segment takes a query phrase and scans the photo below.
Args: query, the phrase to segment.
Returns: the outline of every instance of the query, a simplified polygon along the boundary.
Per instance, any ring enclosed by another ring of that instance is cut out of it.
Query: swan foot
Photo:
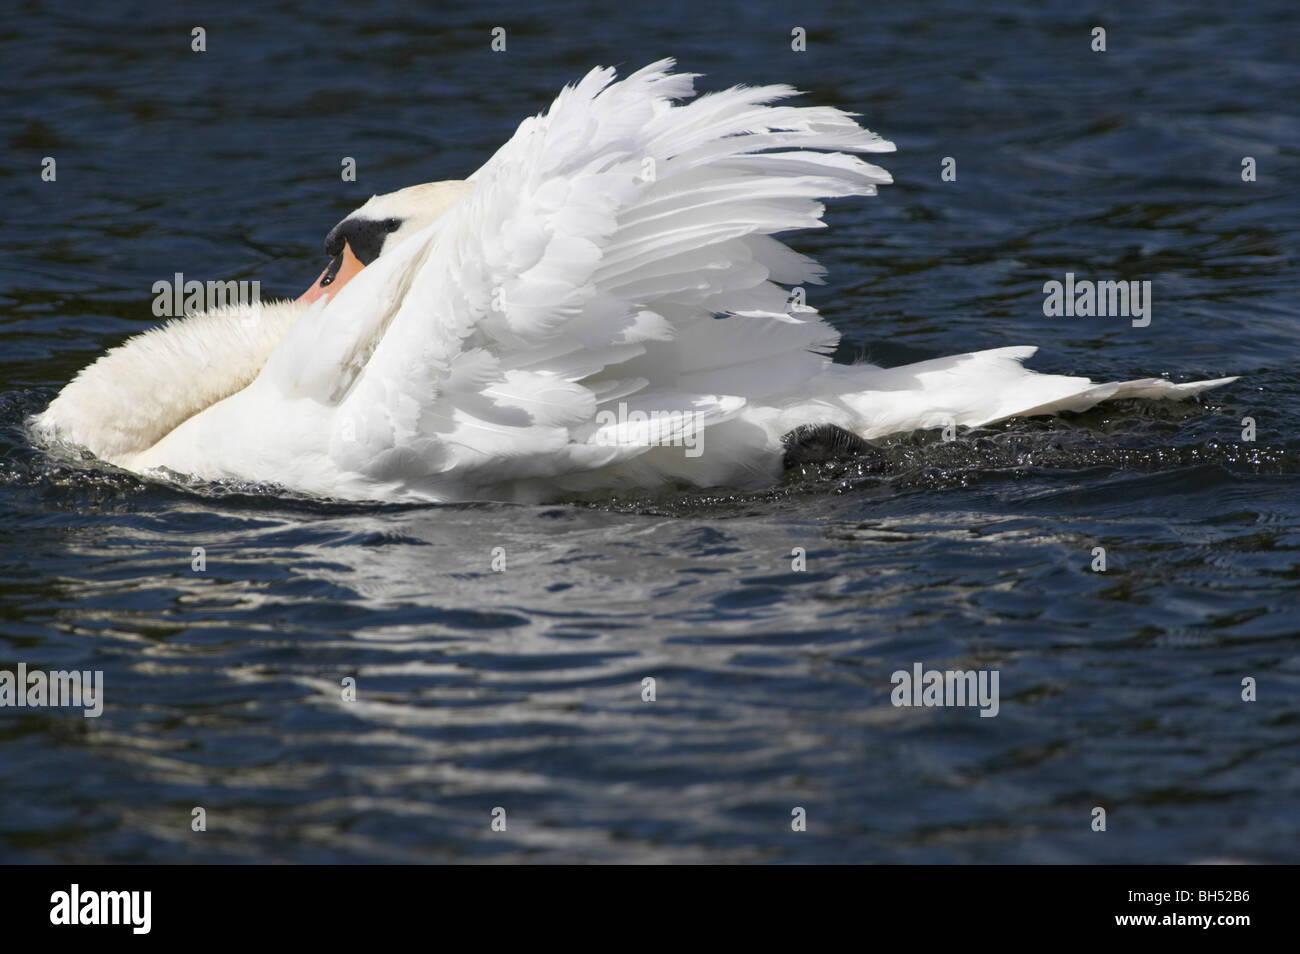
[[[830,424],[817,425],[807,424],[795,428],[781,437],[784,449],[783,466],[788,469],[866,454],[871,451],[871,445],[864,439],[841,427]]]

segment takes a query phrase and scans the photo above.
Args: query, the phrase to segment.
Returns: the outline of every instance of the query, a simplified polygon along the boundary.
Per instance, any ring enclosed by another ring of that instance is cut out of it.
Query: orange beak
[[[343,251],[334,258],[313,284],[297,299],[296,303],[310,304],[320,298],[336,294],[349,281],[365,267],[356,257],[345,239]]]

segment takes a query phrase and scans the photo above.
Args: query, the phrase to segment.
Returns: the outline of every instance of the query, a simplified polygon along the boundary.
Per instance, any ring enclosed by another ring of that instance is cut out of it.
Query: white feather
[[[281,305],[256,333],[234,328],[228,315],[199,316],[134,339],[81,374],[36,422],[42,435],[74,441],[133,471],[168,469],[201,477],[264,480],[319,494],[378,500],[533,499],[678,481],[700,485],[762,483],[779,473],[783,434],[800,424],[835,424],[869,437],[950,423],[976,426],[1021,414],[1053,413],[1119,397],[1179,398],[1232,379],[1174,385],[1157,379],[1098,385],[1085,378],[1035,374],[1020,366],[1034,348],[1004,348],[889,369],[832,365],[828,355],[839,336],[813,309],[791,309],[786,285],[822,282],[823,269],[772,236],[789,230],[822,227],[823,199],[874,194],[891,176],[853,153],[886,153],[895,147],[835,108],[773,104],[796,95],[788,86],[737,88],[692,99],[694,79],[663,59],[617,82],[612,69],[597,69],[561,92],[547,112],[530,118],[467,182],[427,185],[372,199],[361,212],[404,220],[378,257],[323,305]],[[191,380],[205,361],[209,378]]]

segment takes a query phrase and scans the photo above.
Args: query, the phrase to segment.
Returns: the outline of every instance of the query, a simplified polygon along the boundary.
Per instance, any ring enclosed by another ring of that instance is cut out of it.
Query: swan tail
[[[1159,377],[1100,383],[1085,377],[1036,373],[1021,364],[1036,352],[1035,347],[1007,347],[941,358],[893,368],[832,365],[825,370],[826,400],[798,403],[784,409],[782,423],[792,425],[787,433],[804,424],[829,424],[868,440],[895,434],[934,428],[985,426],[1013,418],[1083,411],[1105,401],[1134,398],[1181,400],[1236,380],[1235,376],[1177,384]]]

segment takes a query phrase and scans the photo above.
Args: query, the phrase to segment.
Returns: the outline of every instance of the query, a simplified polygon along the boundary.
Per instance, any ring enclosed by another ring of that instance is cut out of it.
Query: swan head
[[[182,423],[251,384],[310,302],[336,293],[355,275],[389,249],[436,221],[473,188],[470,182],[446,181],[414,186],[372,198],[332,228],[324,244],[332,262],[297,302],[282,301],[232,306],[190,314],[132,338],[81,371],[35,421],[35,431],[50,440],[58,438],[85,448],[102,459],[128,466]]]
[[[375,195],[333,227],[325,238],[325,252],[331,261],[314,283],[297,301],[305,303],[336,293],[353,277],[382,254],[437,220],[473,188],[470,181],[448,180],[417,185],[382,195]]]

